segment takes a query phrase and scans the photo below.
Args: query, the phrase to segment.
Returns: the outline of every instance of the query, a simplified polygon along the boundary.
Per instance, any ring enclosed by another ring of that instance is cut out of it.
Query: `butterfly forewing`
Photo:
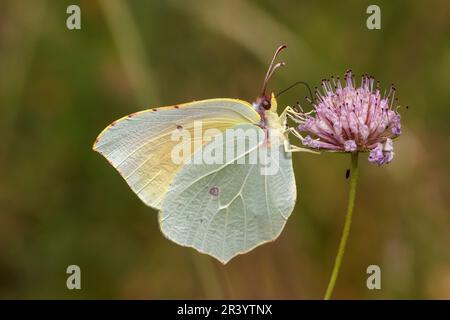
[[[175,175],[181,168],[183,163],[174,162],[172,158],[172,150],[179,142],[171,138],[175,130],[186,130],[193,139],[197,139],[197,143],[192,143],[192,154],[208,141],[210,137],[200,136],[200,138],[194,134],[194,123],[200,120],[203,132],[213,128],[222,132],[228,128],[243,123],[255,123],[259,122],[259,116],[247,102],[233,99],[209,99],[175,106],[158,108],[135,113],[120,119],[109,126],[101,133],[94,144],[93,148],[104,156],[118,171],[141,200],[150,206],[159,209],[167,191],[170,183]]]

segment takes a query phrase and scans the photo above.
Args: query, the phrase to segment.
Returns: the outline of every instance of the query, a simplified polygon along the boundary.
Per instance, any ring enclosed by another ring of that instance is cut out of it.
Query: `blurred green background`
[[[384,88],[395,82],[400,105],[410,105],[409,111],[402,109],[403,133],[395,145],[396,155],[392,164],[379,168],[361,159],[361,173],[352,231],[334,297],[355,299],[450,298],[450,199],[449,195],[450,37],[450,3],[446,1],[300,1],[255,0],[135,1],[13,1],[1,0],[0,9],[0,298],[193,298],[322,299],[331,272],[343,224],[348,188],[345,172],[349,165],[349,156],[295,154],[294,160],[298,189],[298,203],[279,240],[232,260],[225,268],[209,257],[167,241],[159,231],[156,212],[142,204],[118,174],[91,146],[98,133],[112,121],[129,113],[146,108],[214,97],[234,97],[252,101],[257,95],[270,58],[277,45],[285,42],[289,47],[280,57],[288,64],[271,81],[270,88],[277,92],[299,79],[317,86],[322,78],[342,74],[350,67],[358,76],[367,72],[379,79]],[[66,287],[66,267],[72,264],[80,265],[82,272],[82,290],[69,291]],[[380,265],[382,272],[382,290],[369,291],[366,287],[366,267],[372,264]],[[371,3],[381,6],[382,30],[368,30],[366,9]],[[71,3],[81,6],[81,30],[68,30],[66,9]],[[299,87],[280,97],[280,105],[304,102],[305,90]]]

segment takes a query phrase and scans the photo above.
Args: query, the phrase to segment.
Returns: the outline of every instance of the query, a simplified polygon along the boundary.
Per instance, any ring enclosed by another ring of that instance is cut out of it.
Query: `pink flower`
[[[400,114],[393,108],[395,89],[392,85],[387,95],[381,96],[378,81],[374,89],[374,77],[363,75],[359,88],[355,84],[354,77],[351,71],[346,71],[345,76],[345,84],[343,88],[339,79],[322,80],[323,93],[316,90],[316,98],[312,103],[314,110],[307,113],[300,109],[291,113],[294,120],[299,124],[296,130],[304,146],[314,149],[343,152],[370,152],[368,161],[380,165],[389,163],[394,155],[392,140],[401,134]],[[304,138],[302,134],[307,134]]]

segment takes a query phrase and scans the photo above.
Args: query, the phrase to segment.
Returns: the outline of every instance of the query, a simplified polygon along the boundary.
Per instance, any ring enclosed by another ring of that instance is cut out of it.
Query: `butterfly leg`
[[[295,116],[294,118],[294,114],[296,114],[296,112],[292,107],[288,106],[283,110],[283,111],[280,116],[280,120],[282,124],[283,124],[286,129],[287,127],[287,118],[289,115],[289,119],[290,118],[296,122],[297,122]]]
[[[293,133],[295,137],[301,140],[303,140],[302,136],[296,129],[291,127],[292,128],[287,128],[284,132],[285,137],[286,137],[284,146],[285,150],[285,152],[307,152],[315,154],[319,154],[321,153],[307,148],[305,148],[290,144],[288,137],[289,133]]]
[[[299,113],[289,106],[287,106],[283,111],[280,116],[280,120],[284,128],[284,132],[283,133],[286,137],[284,146],[285,152],[307,152],[317,154],[321,153],[320,152],[290,144],[288,137],[290,132],[298,139],[302,141],[305,138],[294,128],[289,126],[287,122],[288,117],[297,123],[302,123],[299,120]]]

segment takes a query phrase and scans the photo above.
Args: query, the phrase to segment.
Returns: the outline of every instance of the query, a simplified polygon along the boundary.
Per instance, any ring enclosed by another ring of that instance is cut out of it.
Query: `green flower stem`
[[[336,282],[342,262],[343,257],[350,230],[355,200],[357,182],[358,178],[358,152],[351,154],[351,169],[350,188],[349,193],[347,210],[344,227],[340,242],[338,251],[331,276],[324,298],[324,300],[328,300],[331,298]]]

